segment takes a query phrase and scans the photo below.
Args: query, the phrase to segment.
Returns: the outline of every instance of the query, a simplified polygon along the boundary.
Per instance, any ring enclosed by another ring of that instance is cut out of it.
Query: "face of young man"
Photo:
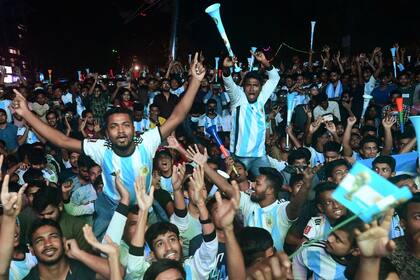
[[[349,235],[346,231],[337,230],[329,235],[327,239],[326,246],[326,251],[331,254],[336,256],[341,257],[345,256],[351,253],[351,242],[349,239]]]
[[[376,163],[374,166],[374,171],[383,177],[387,179],[388,179],[396,174],[394,172],[393,173],[389,165],[385,163]]]
[[[261,86],[260,82],[256,79],[254,78],[250,78],[245,82],[244,89],[245,92],[248,100],[248,102],[252,103],[256,101],[259,95],[261,90]]]
[[[366,142],[368,143],[364,143],[363,148],[362,146],[360,152],[364,158],[374,158],[377,156],[378,152],[378,148],[376,143],[374,142]]]
[[[329,191],[325,191],[320,194],[320,204],[318,204],[318,208],[321,212],[325,214],[330,221],[330,222],[334,222],[338,219],[345,215],[347,213],[346,208],[339,203],[334,199],[332,197],[333,190],[327,190]]]
[[[332,182],[338,184],[342,183],[341,182],[348,173],[348,167],[345,165],[340,165],[333,168],[331,176],[329,179]]]
[[[253,187],[254,192],[251,195],[251,201],[255,202],[259,202],[264,200],[266,197],[269,187],[267,186],[266,177],[265,175],[261,175],[256,178],[256,181]]]
[[[57,228],[47,225],[41,227],[34,232],[32,236],[32,252],[36,257],[39,263],[47,265],[51,265],[55,264],[61,260],[64,256],[64,246],[62,238]]]
[[[153,240],[153,252],[154,256],[157,260],[162,259],[170,259],[178,261],[182,259],[182,244],[180,240],[175,233],[171,232],[167,232],[167,233],[159,235],[158,237]]]
[[[128,114],[121,113],[117,113],[110,116],[108,122],[106,133],[112,144],[117,148],[121,150],[127,150],[133,142],[134,131],[134,127],[132,122]]]
[[[166,270],[157,275],[156,280],[184,280],[184,278],[180,272],[176,269],[173,268]]]
[[[411,237],[412,240],[416,240],[416,241],[420,239],[420,203],[410,203],[407,208],[407,218],[405,219],[401,219],[401,222],[403,227],[405,231],[406,236]]]

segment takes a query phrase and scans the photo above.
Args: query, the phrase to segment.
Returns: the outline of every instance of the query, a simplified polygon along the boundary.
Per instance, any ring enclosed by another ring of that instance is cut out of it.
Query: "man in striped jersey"
[[[234,66],[235,60],[228,57],[223,60],[223,78],[225,87],[229,97],[232,114],[232,123],[230,151],[234,154],[236,158],[243,162],[255,177],[259,175],[259,167],[270,167],[265,148],[266,120],[264,105],[270,97],[277,85],[280,77],[277,71],[266,58],[263,52],[259,51],[253,54],[258,62],[262,64],[269,78],[263,86],[263,77],[259,73],[252,71],[246,74],[243,80],[243,88],[237,85],[230,74],[230,67]]]
[[[363,223],[359,220],[356,220],[342,227],[329,235],[326,242],[317,242],[306,247],[297,255],[293,259],[293,279],[299,280],[316,279],[332,279],[337,280],[346,279],[344,273],[350,256],[355,256],[359,254],[356,241],[354,234],[354,229],[358,228],[362,228]]]
[[[163,125],[147,131],[140,137],[135,137],[132,112],[126,109],[118,108],[107,111],[104,117],[105,121],[105,133],[108,139],[92,140],[86,139],[82,141],[71,138],[52,128],[43,122],[29,110],[27,102],[22,94],[15,90],[16,96],[13,102],[13,107],[17,113],[23,117],[33,128],[54,145],[72,151],[83,152],[90,157],[103,168],[102,176],[104,184],[103,191],[96,200],[95,209],[97,215],[94,225],[95,235],[101,238],[107,227],[119,200],[119,196],[115,186],[114,175],[116,171],[121,170],[123,184],[128,187],[130,194],[130,205],[135,204],[134,181],[139,174],[146,175],[148,189],[151,183],[152,159],[162,139],[166,138],[186,117],[190,109],[201,82],[205,75],[205,68],[198,61],[198,52],[191,65],[192,75],[187,92],[175,108],[173,112]]]

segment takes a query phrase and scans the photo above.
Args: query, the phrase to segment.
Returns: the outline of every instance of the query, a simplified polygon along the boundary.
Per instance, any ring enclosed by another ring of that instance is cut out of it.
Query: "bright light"
[[[137,65],[135,65],[134,68],[135,71],[139,71],[140,69],[141,68]]]

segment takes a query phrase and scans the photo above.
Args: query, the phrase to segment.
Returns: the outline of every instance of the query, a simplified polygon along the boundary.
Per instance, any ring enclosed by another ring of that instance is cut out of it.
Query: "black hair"
[[[326,164],[325,167],[325,174],[327,178],[333,176],[333,171],[336,167],[344,165],[349,169],[350,169],[351,165],[344,159],[339,159],[332,161]]]
[[[93,112],[91,110],[87,109],[86,109],[82,111],[82,118],[86,118],[86,115],[89,113],[93,114]]]
[[[323,149],[324,147],[324,153],[329,152],[338,152],[336,153],[340,154],[341,146],[340,144],[334,141],[329,141],[325,143]]]
[[[374,168],[377,163],[380,163],[387,164],[390,166],[391,170],[391,172],[395,172],[396,162],[396,161],[392,156],[384,155],[380,155],[373,160],[372,164],[372,168]]]
[[[184,269],[182,264],[178,261],[173,260],[169,259],[162,259],[160,260],[154,261],[146,271],[143,278],[145,280],[153,280],[157,279],[158,275],[165,271],[172,269],[174,269],[181,273],[182,276],[185,280],[186,276],[186,273]]]
[[[323,93],[319,93],[318,95],[314,96],[314,99],[317,105],[321,104],[320,103],[328,100],[328,98],[327,94]]]
[[[397,95],[401,97],[402,95],[401,91],[397,89],[395,89],[391,91],[389,95],[390,99],[392,96],[393,95]]]
[[[303,174],[299,173],[292,173],[289,182],[289,186],[291,187],[298,182],[303,180],[304,177]]]
[[[40,149],[32,148],[30,153],[28,153],[28,158],[29,162],[31,165],[35,165],[46,164],[47,162],[44,151]]]
[[[260,84],[261,88],[263,84],[263,78],[261,74],[257,71],[250,71],[244,76],[243,80],[243,84],[246,84],[247,81],[252,78],[258,80]]]
[[[214,99],[212,98],[208,100],[207,105],[211,104],[209,103],[213,104],[217,104],[217,101]]]
[[[5,110],[1,108],[0,109],[0,113],[2,113],[6,115],[7,117],[7,114]]]
[[[83,154],[81,154],[78,159],[77,163],[79,168],[82,167],[87,167],[88,169],[92,167],[94,164],[93,160],[89,157]]]
[[[35,181],[43,180],[43,174],[41,170],[32,168],[30,168],[23,174],[23,178],[24,182],[29,184],[30,185]]]
[[[354,233],[355,229],[363,230],[364,226],[364,222],[358,218],[356,218],[356,219],[340,227],[338,230],[346,232],[348,235],[348,240],[349,240],[351,244],[351,248],[356,248],[357,246],[357,241]],[[348,214],[339,218],[336,222],[337,225],[343,222],[349,218]]]
[[[54,110],[49,110],[48,112],[47,110],[46,117],[51,114],[54,114],[57,119],[59,117],[57,112]]]
[[[40,228],[44,226],[50,226],[56,228],[58,231],[60,236],[63,237],[62,229],[61,229],[60,225],[56,221],[49,219],[38,219],[34,221],[33,221],[29,230],[28,235],[29,239],[28,241],[31,246],[33,245],[32,240],[33,234]]]
[[[361,134],[364,135],[366,133],[371,131],[375,133],[375,136],[377,132],[377,128],[373,126],[367,125],[365,126],[363,126],[361,130]]]
[[[291,151],[288,157],[288,163],[289,165],[293,165],[294,161],[300,159],[304,158],[306,162],[309,162],[311,155],[310,151],[306,148],[302,147],[298,148],[298,149]]]
[[[160,107],[157,103],[153,102],[149,107],[149,108],[153,108],[152,107],[160,109]]]
[[[260,167],[259,169],[260,175],[264,175],[266,177],[266,181],[268,181],[268,185],[274,189],[276,198],[278,194],[281,190],[283,183],[283,177],[279,171],[277,169],[269,167]]]
[[[334,183],[330,182],[322,182],[315,186],[315,202],[317,203],[321,203],[320,198],[321,193],[328,191],[334,190],[336,189],[338,185]]]
[[[52,205],[56,207],[58,207],[62,201],[61,195],[61,191],[57,188],[51,187],[44,187],[46,188],[41,188],[34,196],[33,205],[33,209],[38,213],[40,213],[45,210],[48,206],[48,205]]]
[[[171,153],[170,153],[168,149],[164,149],[162,150],[161,150],[157,152],[156,153],[154,158],[157,160],[158,159],[162,156],[166,156],[171,158],[171,159],[173,158]]]
[[[274,243],[270,233],[265,229],[257,227],[245,227],[238,233],[238,242],[244,257],[245,266],[248,267],[254,262],[256,258],[263,257],[265,256],[265,251],[270,248],[274,248]]]
[[[145,239],[148,245],[151,249],[152,251],[154,250],[154,246],[153,241],[160,235],[166,234],[166,233],[170,232],[175,233],[178,239],[180,235],[177,226],[169,222],[159,222],[153,224],[149,227],[145,233]]]
[[[139,209],[139,208],[138,204],[134,204],[134,205],[129,206],[128,211],[129,213],[133,214],[138,215]]]
[[[410,199],[404,203],[397,207],[397,210],[396,208],[399,217],[403,219],[407,220],[407,214],[408,206],[413,203],[420,203],[420,193],[414,193],[411,199]]]
[[[379,142],[377,138],[373,136],[367,136],[365,137],[361,140],[359,146],[360,144],[360,149],[363,149],[363,147],[366,143],[370,143],[372,142],[376,143],[376,144],[379,150]]]
[[[144,105],[142,103],[138,102],[134,102],[133,105],[133,111],[144,111]]]
[[[111,115],[118,114],[126,114],[128,115],[131,122],[133,122],[133,114],[131,110],[126,108],[118,107],[117,107],[106,111],[104,115],[105,124],[106,128],[108,125],[109,119]]]
[[[413,177],[407,174],[399,174],[401,175],[394,176],[388,179],[390,182],[396,185],[400,182],[403,181],[410,179],[413,179]]]

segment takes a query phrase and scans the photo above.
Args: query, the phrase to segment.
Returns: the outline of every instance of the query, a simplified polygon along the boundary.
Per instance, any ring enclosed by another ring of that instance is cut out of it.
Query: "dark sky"
[[[171,22],[171,0],[160,0],[145,12],[146,16],[138,16],[126,23],[127,15],[134,12],[146,2],[153,3],[155,0],[77,0],[49,1],[11,0],[28,4],[27,29],[27,52],[34,63],[42,68],[52,67],[62,74],[80,68],[89,67],[93,70],[104,71],[109,66],[115,64],[116,56],[111,50],[118,49],[122,62],[129,61],[131,56],[135,54],[146,63],[163,63],[167,57]],[[243,0],[220,0],[223,22],[234,51],[240,56],[248,56],[247,51],[251,45],[277,47],[282,41],[301,49],[307,49],[309,44],[310,19],[317,20],[315,39],[315,49],[319,49],[325,42],[334,47],[340,47],[342,35],[352,34],[352,50],[358,50],[364,47],[371,49],[376,43],[388,48],[393,41],[404,43],[419,41],[419,8],[414,4],[420,2],[413,0],[386,1],[372,0],[310,0],[306,1],[288,0],[253,1]],[[211,57],[225,50],[214,24],[204,12],[205,7],[217,1],[201,0],[180,0],[179,56],[186,59],[188,53],[201,48]],[[283,49],[279,55],[285,56],[291,53]]]

